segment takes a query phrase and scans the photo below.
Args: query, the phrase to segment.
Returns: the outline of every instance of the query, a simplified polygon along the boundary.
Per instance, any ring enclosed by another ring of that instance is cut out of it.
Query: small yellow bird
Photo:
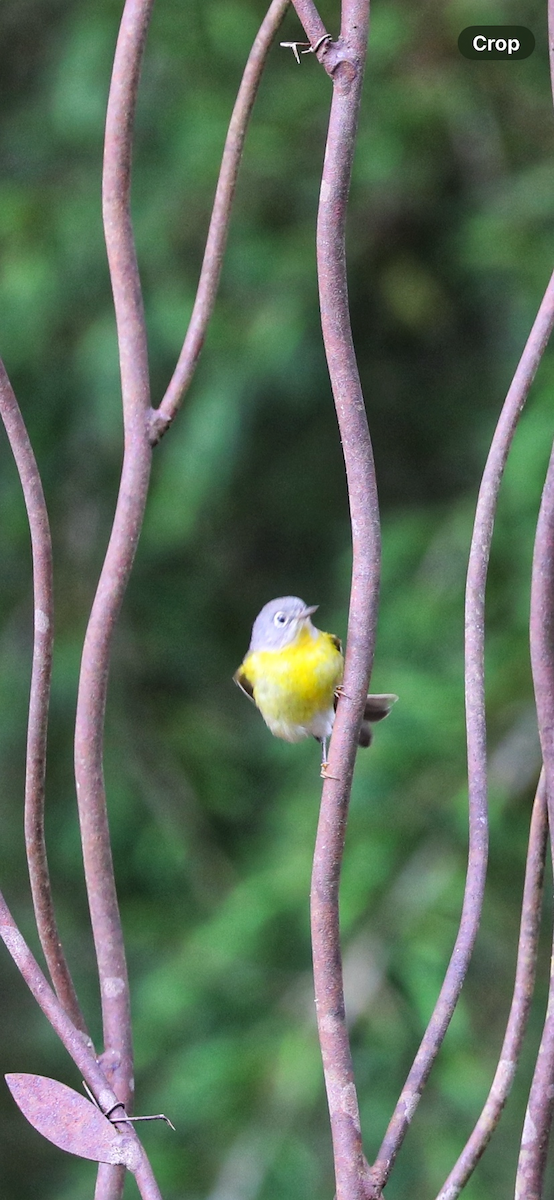
[[[315,628],[310,619],[319,606],[307,606],[300,598],[288,596],[272,600],[263,607],[254,623],[248,653],[233,677],[234,681],[256,705],[273,735],[290,742],[297,742],[308,736],[314,736],[322,745],[322,776],[327,766],[327,747],[332,730],[344,666],[340,638]],[[386,718],[397,698],[394,694],[368,695],[358,743],[366,748],[371,742],[371,724]]]

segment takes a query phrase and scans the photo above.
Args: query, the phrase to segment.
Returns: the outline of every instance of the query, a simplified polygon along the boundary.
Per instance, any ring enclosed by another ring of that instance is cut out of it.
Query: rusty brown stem
[[[552,946],[551,969],[547,1010],[530,1091],[522,1135],[516,1178],[515,1200],[542,1200],[544,1178],[554,1106],[552,1083],[554,1075],[554,944]]]
[[[466,975],[479,925],[486,874],[488,843],[486,740],[484,677],[485,587],[497,500],[502,476],[519,418],[554,323],[554,273],[550,280],[503,406],[485,466],[479,493],[469,559],[466,593],[466,716],[468,752],[469,815],[469,857],[460,927],[438,1000],[375,1162],[371,1174],[375,1194],[379,1195],[387,1179],[447,1030]]]
[[[2,894],[0,892],[0,935],[2,939],[36,1001],[85,1079],[101,1109],[106,1112],[116,1103],[117,1099],[95,1057],[90,1038],[76,1028],[58,1000],[17,927]]]
[[[345,460],[353,539],[353,566],[343,695],[339,703],[331,743],[328,776],[324,782],[314,858],[311,891],[311,918],[316,1010],[333,1142],[337,1200],[363,1200],[365,1165],[362,1149],[359,1112],[345,1015],[338,910],[339,883],[346,823],[358,734],[373,660],[380,571],[380,526],[372,449],[352,338],[348,302],[345,245],[345,220],[367,45],[369,6],[367,0],[348,0],[343,9],[343,58],[333,74],[333,93],[318,212],[317,239],[318,277],[323,337]]]
[[[133,1092],[132,1047],[127,969],[112,864],[103,773],[103,735],[109,663],[113,633],[132,566],[144,512],[150,470],[151,450],[147,430],[149,387],[145,325],[130,213],[131,147],[134,116],[141,61],[153,0],[126,0],[116,50],[107,111],[103,184],[103,210],[106,242],[114,299],[120,356],[124,425],[124,452],[121,481],[112,531],[85,637],[80,673],[75,734],[75,770],[86,880],[100,979],[104,1040],[103,1064],[118,1099],[130,1108]]]
[[[551,843],[552,849],[554,824],[554,516],[554,451],[553,447],[543,491],[536,532],[532,573],[530,619],[531,663],[546,784]],[[516,1195],[534,1200],[542,1195],[542,1191],[548,1144],[554,1111],[554,1092],[552,1088],[554,1073],[554,977],[551,970],[548,1006],[529,1098],[521,1146],[516,1185]]]
[[[526,865],[514,990],[508,1021],[497,1068],[486,1102],[472,1133],[454,1167],[437,1196],[437,1200],[456,1200],[472,1173],[497,1126],[510,1091],[518,1063],[534,990],[548,828],[545,777],[542,771],[533,807]]]
[[[288,6],[289,0],[273,0],[255,39],[246,64],[233,110],[226,139],[196,296],[184,343],[172,378],[158,408],[150,411],[149,420],[150,439],[153,445],[159,441],[175,417],[190,386],[205,339],[207,327],[214,308],[229,228],[230,216],[247,128],[265,63],[273,39]]]
[[[4,366],[0,359],[0,412],[20,477],[30,529],[33,571],[34,613],[34,637],[27,738],[25,790],[25,842],[33,903],[38,932],[48,969],[59,1000],[76,1026],[86,1033],[86,1028],[63,950],[55,917],[44,835],[44,812],[47,736],[53,649],[53,599],[52,550],[49,523],[40,475],[24,421]]]
[[[317,42],[327,35],[327,31],[313,0],[292,0],[293,6],[306,34],[306,36],[312,47],[318,43]]]
[[[96,1059],[90,1038],[75,1026],[53,991],[18,929],[0,891],[0,936],[24,979],[32,995],[78,1068],[103,1113],[109,1113],[117,1103],[117,1098]],[[163,1200],[154,1179],[147,1157],[134,1129],[126,1124],[124,1136],[132,1142],[134,1150],[129,1167],[134,1173],[143,1200]]]
[[[516,1178],[515,1200],[542,1200],[545,1169],[554,1105],[552,1082],[554,1075],[554,943],[552,953],[548,1005],[529,1096],[521,1142]]]
[[[531,660],[540,738],[545,772],[551,849],[554,859],[554,651],[552,642],[554,597],[554,452],[553,448],[541,501],[535,540],[532,575],[530,625]],[[553,943],[548,1002],[544,1025],[531,1086],[522,1136],[516,1179],[515,1200],[541,1200],[554,1107],[552,1080],[554,1076],[554,947]],[[551,87],[554,100],[554,0],[548,0],[548,35]]]

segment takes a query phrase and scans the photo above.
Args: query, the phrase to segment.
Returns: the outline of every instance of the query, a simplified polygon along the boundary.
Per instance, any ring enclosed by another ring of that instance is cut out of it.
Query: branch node
[[[175,414],[164,415],[158,409],[150,408],[147,417],[147,430],[150,446],[155,447],[160,441],[169,428]]]

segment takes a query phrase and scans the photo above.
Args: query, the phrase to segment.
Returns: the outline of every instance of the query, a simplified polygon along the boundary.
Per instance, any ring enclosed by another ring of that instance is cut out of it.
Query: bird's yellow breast
[[[308,629],[302,629],[293,643],[283,649],[275,651],[256,651],[247,655],[240,670],[252,687],[254,700],[270,729],[277,735],[291,741],[296,741],[312,733],[319,737],[322,716],[327,713],[332,727],[334,693],[343,678],[343,657],[332,636],[319,630],[314,638]]]

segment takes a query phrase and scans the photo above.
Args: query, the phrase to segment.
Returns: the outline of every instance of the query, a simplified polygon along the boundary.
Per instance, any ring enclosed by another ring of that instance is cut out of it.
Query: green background
[[[114,647],[106,730],[106,772],[115,863],[133,989],[138,1113],[167,1111],[178,1132],[156,1123],[143,1130],[165,1200],[320,1200],[333,1195],[330,1142],[313,1010],[307,893],[320,787],[317,745],[277,742],[231,681],[262,603],[288,592],[320,605],[320,626],[345,636],[351,548],[343,465],[318,322],[313,233],[331,83],[317,63],[274,46],[245,149],[217,309],[185,408],[157,451],[144,531]],[[376,0],[348,225],[352,319],[374,445],[383,515],[383,586],[373,689],[397,692],[401,699],[356,768],[341,895],[347,999],[367,1156],[375,1154],[439,990],[460,917],[467,839],[462,660],[464,574],[478,483],[497,414],[554,263],[554,136],[544,4]],[[4,0],[0,8],[0,350],[25,416],[42,474],[53,528],[56,581],[56,642],[47,792],[47,837],[60,925],[87,1017],[100,1039],[96,979],[79,847],[72,767],[72,729],[82,640],[115,506],[122,439],[116,343],[100,216],[102,123],[121,5],[110,0]],[[539,758],[528,654],[529,577],[536,512],[554,428],[552,354],[547,352],[523,418],[502,489],[488,589],[488,681],[492,847],[483,924],[463,998],[386,1192],[391,1199],[435,1195],[469,1134],[492,1080],[510,1000],[529,815]],[[244,62],[264,9],[252,0],[158,1],[147,46],[137,121],[133,198],[137,245],[145,297],[154,402],[170,378],[191,309],[225,131]],[[19,484],[4,438],[0,450],[0,884],[35,949],[23,851],[22,794],[31,637],[30,543]],[[0,1183],[3,1200],[83,1200],[93,1195],[94,1168],[43,1143],[0,1087]],[[0,1070],[44,1072],[79,1088],[77,1074],[4,953],[0,953]],[[547,916],[536,1000],[520,1071],[501,1126],[465,1194],[471,1200],[501,1200],[512,1188],[526,1097],[544,1010],[549,953]],[[523,62],[467,62],[456,48],[461,29],[479,23],[525,23],[535,34],[537,50]],[[337,33],[337,7],[327,2],[320,8],[330,32]],[[283,40],[302,36],[293,12],[283,24]]]

